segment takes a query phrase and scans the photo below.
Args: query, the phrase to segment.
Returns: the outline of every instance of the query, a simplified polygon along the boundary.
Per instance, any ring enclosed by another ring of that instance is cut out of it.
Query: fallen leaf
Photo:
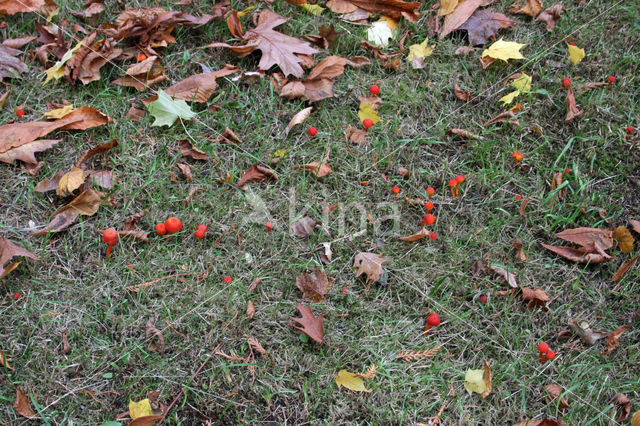
[[[608,335],[606,341],[606,349],[602,353],[602,355],[607,355],[609,354],[619,347],[621,335],[632,328],[628,325],[620,327]]]
[[[364,274],[366,275],[366,282],[371,283],[379,281],[385,273],[385,271],[382,266],[382,263],[391,260],[376,253],[360,252],[355,256],[354,261],[353,268],[357,268],[356,277],[359,277]]]
[[[468,102],[472,99],[472,96],[470,91],[463,91],[459,86],[457,82],[457,78],[455,74],[452,79],[453,92],[457,98],[463,101]]]
[[[516,281],[516,274],[503,268],[498,266],[490,265],[488,268],[495,273],[502,277],[509,286],[513,288],[517,288],[519,287]]]
[[[461,46],[456,49],[453,56],[470,55],[476,50],[472,47],[468,46]]]
[[[613,238],[618,242],[620,250],[626,253],[631,253],[633,250],[633,245],[635,240],[628,229],[623,226],[618,226],[613,233]]]
[[[424,59],[427,57],[432,55],[433,51],[433,46],[428,46],[428,37],[423,42],[419,44],[414,44],[409,46],[409,53],[407,59],[411,65],[415,69],[421,69],[425,67]]]
[[[182,204],[185,205],[189,205],[193,199],[194,195],[199,191],[201,191],[205,189],[200,186],[192,186],[189,190],[187,196],[182,200]],[[229,179],[229,183],[230,181],[232,179]]]
[[[300,238],[304,238],[312,235],[314,231],[317,224],[315,220],[308,216],[306,216],[291,224],[291,232]]]
[[[307,107],[297,113],[296,113],[287,126],[286,130],[285,131],[285,135],[288,135],[291,129],[295,126],[299,124],[302,124],[308,117],[313,109],[313,107]]]
[[[10,90],[7,90],[4,94],[0,96],[0,110],[3,109],[9,96],[10,92]],[[1,60],[0,58],[0,62],[1,64]]]
[[[594,89],[602,87],[607,87],[611,84],[607,82],[587,82],[587,83],[577,86],[575,90],[575,93],[581,94]]]
[[[611,261],[614,259],[607,254],[602,254],[583,248],[579,249],[563,246],[554,246],[541,243],[542,246],[551,251],[569,260],[580,263],[589,263],[593,264]]]
[[[163,354],[165,350],[165,340],[162,332],[155,327],[156,316],[150,317],[145,326],[145,338],[149,345],[148,352],[156,352],[160,354]],[[153,413],[150,412],[142,415],[150,415]],[[130,417],[134,418],[133,416]]]
[[[72,112],[74,108],[72,104],[70,104],[63,107],[58,108],[48,111],[43,114],[44,118],[51,119],[59,119],[67,115]]]
[[[335,379],[336,383],[339,388],[343,386],[353,391],[360,392],[369,392],[371,391],[366,389],[363,379],[358,375],[354,373],[351,373],[344,369],[339,371],[338,375]]]
[[[0,367],[5,368],[8,370],[12,371],[13,369],[10,365],[7,359],[2,350],[0,350]]]
[[[139,121],[143,119],[145,115],[145,111],[137,108],[135,107],[135,103],[132,103],[130,108],[127,113],[125,117],[126,118],[133,122],[135,122]]]
[[[500,29],[507,28],[512,28],[516,26],[516,22],[512,21],[509,17],[501,13],[495,12],[491,10],[476,10],[473,14],[467,21],[458,28],[460,30],[465,30],[468,32],[469,42],[473,45],[481,45],[487,42],[490,38],[494,37]]]
[[[596,251],[601,254],[604,254],[604,251],[614,246],[613,233],[611,230],[606,229],[583,227],[577,228],[567,229],[559,233],[554,234],[556,237],[582,246],[584,248],[592,251]]]
[[[455,129],[450,129],[446,131],[446,134],[450,135],[454,135],[459,137],[463,139],[474,139],[483,140],[483,137],[475,134],[469,131],[464,129],[454,128]]]
[[[166,93],[175,99],[179,99],[194,102],[206,102],[217,87],[217,83],[216,79],[239,72],[240,69],[231,65],[227,65],[223,68],[214,72],[197,74],[189,77],[165,89]]]
[[[209,155],[203,151],[193,146],[193,145],[188,139],[183,139],[178,142],[179,144],[180,150],[183,157],[189,157],[195,160],[208,160]]]
[[[511,8],[507,9],[508,12],[516,14],[525,14],[533,18],[534,18],[543,10],[543,5],[541,0],[524,0],[524,4],[521,6],[515,6],[515,3]],[[517,4],[522,2],[519,0],[518,0]]]
[[[366,138],[367,134],[366,130],[357,128],[350,125],[348,125],[345,134],[345,138],[353,143],[357,145],[361,145],[367,142]]]
[[[214,141],[221,144],[239,144],[243,142],[229,127],[225,127],[225,129],[216,137]]]
[[[548,310],[546,306],[546,302],[550,300],[549,296],[541,289],[521,288],[522,294],[522,300],[528,302],[528,308],[540,307],[544,309],[544,310]]]
[[[151,415],[139,417],[129,423],[128,426],[153,426],[156,422],[164,419],[166,417],[162,414],[157,414],[159,415]]]
[[[35,260],[39,260],[39,257],[4,237],[0,237],[0,279],[5,277],[20,264],[16,262],[6,265],[13,257],[26,257]]]
[[[460,3],[452,13],[446,16],[444,23],[440,31],[439,38],[441,39],[457,29],[469,19],[485,0],[465,0],[464,2]]]
[[[527,197],[522,200],[519,210],[520,215],[521,215],[524,217],[525,221],[527,220],[526,209],[527,206],[530,201],[531,200]]]
[[[389,44],[389,41],[394,37],[394,33],[397,28],[397,22],[384,16],[377,21],[373,22],[367,30],[367,40],[375,45],[386,48]]]
[[[58,182],[64,173],[62,171],[58,171],[50,180],[46,178],[39,182],[34,188],[38,192],[46,192],[56,190],[58,186]]]
[[[177,163],[176,165],[179,169],[182,174],[188,182],[192,182],[193,181],[193,177],[190,166],[186,164],[182,163]]]
[[[238,181],[236,185],[239,189],[243,190],[247,190],[247,183],[252,182],[262,182],[268,180],[278,180],[276,173],[272,170],[262,166],[255,164],[249,168]]]
[[[523,244],[518,241],[514,241],[510,244],[516,249],[516,253],[515,257],[519,260],[524,262],[528,260],[527,259],[523,249]]]
[[[14,410],[19,414],[24,417],[30,420],[38,420],[39,416],[34,412],[30,405],[28,396],[20,387],[16,387],[16,398],[13,405]]]
[[[66,330],[62,332],[62,346],[61,353],[65,355],[69,354],[71,352],[71,348],[68,339],[68,334]]]
[[[371,119],[374,125],[375,124],[381,121],[378,114],[376,109],[374,109],[372,104],[368,103],[361,102],[359,106],[359,110],[358,115],[360,122],[364,121],[366,119]]]
[[[640,256],[640,255],[637,256],[629,260],[622,265],[621,266],[612,277],[610,281],[615,282],[621,279],[636,262]]]
[[[474,370],[466,370],[464,386],[470,396],[473,392],[480,394],[483,399],[487,397],[492,391],[492,376],[490,368],[486,360],[483,360],[484,365],[484,369]]]
[[[45,85],[52,79],[58,80],[65,75],[65,65],[83,45],[83,42],[81,41],[72,48],[67,51],[60,60],[56,62],[53,66],[49,68],[45,71],[46,77],[45,82],[44,80],[43,85]]]
[[[247,301],[246,315],[248,319],[253,319],[254,316],[256,311],[255,310],[255,306],[253,302],[251,301]]]
[[[328,0],[327,5],[333,12],[343,14],[349,14],[355,12],[360,9],[375,15],[382,15],[390,17],[394,19],[399,19],[403,17],[412,22],[417,22],[420,16],[418,10],[421,6],[421,2],[407,2],[400,0],[378,0],[374,1],[368,0]]]
[[[557,3],[541,12],[535,20],[538,22],[542,22],[546,24],[546,28],[548,32],[552,32],[563,11],[563,4]]]
[[[525,57],[520,53],[520,49],[527,44],[520,44],[515,42],[505,41],[501,39],[492,44],[489,48],[484,50],[481,57],[490,57],[490,58],[502,60],[506,62],[510,59],[525,59]]]
[[[60,196],[65,196],[70,194],[84,183],[85,179],[85,174],[83,170],[75,166],[72,170],[66,173],[60,177],[56,191],[56,194]]]
[[[120,145],[117,140],[113,139],[113,140],[109,142],[95,147],[90,149],[86,152],[76,161],[75,166],[79,167],[90,159],[96,155],[105,153]]]
[[[631,422],[631,426],[640,426],[640,410],[637,410],[632,417]]]
[[[326,294],[327,294],[332,285],[327,278],[324,272],[316,267],[316,271],[310,274],[303,273],[296,276],[296,286],[303,294],[303,300],[309,300],[316,303],[321,302]]]
[[[570,61],[575,65],[579,64],[584,58],[586,55],[584,49],[578,47],[574,45],[568,45],[568,49],[569,57]]]
[[[448,15],[454,11],[458,5],[459,1],[460,0],[441,0],[440,3],[440,7],[438,10],[437,15],[440,16],[444,16]]]
[[[583,110],[578,109],[575,98],[573,89],[570,86],[567,91],[567,94],[565,102],[567,110],[567,113],[565,119],[565,123],[571,123],[575,117],[582,116]]]
[[[0,10],[7,15],[13,15],[18,13],[39,12],[48,15],[50,11],[54,10],[57,6],[54,0],[0,0]]]
[[[55,232],[60,232],[73,224],[79,215],[88,216],[94,215],[97,211],[105,195],[91,189],[87,189],[80,194],[69,203],[55,211],[50,222],[45,228],[40,231],[32,233],[29,235],[40,236]]]
[[[344,31],[336,32],[333,24],[328,25],[321,25],[319,28],[319,35],[310,35],[302,36],[302,38],[323,49],[328,49],[334,46],[337,42],[340,36],[346,33]]]
[[[253,292],[262,281],[260,278],[255,278],[250,284],[250,285],[247,290],[247,293],[250,294]]]
[[[423,227],[420,231],[412,235],[404,237],[400,237],[398,238],[402,241],[409,242],[414,242],[424,238],[429,237],[430,232],[425,228]]]
[[[278,65],[286,77],[290,74],[301,78],[304,72],[300,64],[304,61],[295,54],[313,55],[318,52],[307,43],[274,30],[274,28],[289,20],[265,8],[258,17],[258,24],[254,29],[247,31],[242,40],[247,44],[238,46],[232,46],[225,43],[213,43],[205,47],[226,47],[243,57],[256,50],[260,50],[262,54],[259,64],[259,69],[268,70],[274,65]]]
[[[557,421],[549,419],[544,419],[540,420],[524,420],[513,425],[516,426],[565,426],[565,422],[561,420]]]
[[[559,399],[557,406],[560,410],[569,409],[569,404],[565,398],[560,398],[560,395],[565,391],[559,385],[553,384],[543,386],[547,393],[547,398],[551,404],[554,400]]]
[[[134,420],[141,417],[153,415],[152,410],[149,399],[146,398],[142,400],[137,402],[130,400],[129,405],[129,416]]]
[[[607,333],[591,329],[588,323],[580,320],[569,320],[568,323],[569,326],[574,333],[578,335],[583,342],[589,345],[593,345],[600,339],[607,337],[610,333]]]
[[[317,317],[315,317],[309,306],[304,305],[300,303],[296,304],[298,310],[302,316],[301,318],[295,318],[293,317],[290,319],[303,326],[301,328],[290,322],[291,326],[304,333],[309,337],[318,343],[322,343],[324,334],[323,323],[323,312]]]
[[[517,113],[512,109],[499,114],[494,117],[490,120],[483,124],[483,128],[497,123],[507,122],[511,124],[519,125],[519,121],[516,116]]]
[[[193,112],[184,100],[175,100],[160,88],[157,92],[158,99],[149,103],[147,106],[149,113],[156,119],[150,126],[172,126],[177,119],[190,120],[197,115]]]
[[[318,178],[324,177],[334,172],[328,163],[324,162],[314,161],[316,162],[309,163],[302,166],[296,166],[296,168],[304,168],[306,171],[311,173]]]
[[[631,227],[636,233],[640,234],[640,220],[629,219],[628,221],[631,226]]]
[[[557,191],[555,195],[553,196],[552,201],[559,199],[564,199],[566,196],[567,190],[566,188],[560,189],[558,188],[562,188],[563,178],[564,174],[561,170],[561,172],[554,172],[554,175],[551,181],[551,191]]]
[[[617,405],[621,410],[620,415],[616,421],[616,422],[620,423],[625,421],[629,417],[631,410],[631,404],[629,399],[626,395],[621,393],[616,393],[611,399],[609,403]]]

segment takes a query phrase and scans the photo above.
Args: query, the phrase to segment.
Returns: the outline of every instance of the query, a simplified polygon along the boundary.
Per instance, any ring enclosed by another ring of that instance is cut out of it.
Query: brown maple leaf
[[[186,101],[201,102],[206,102],[217,87],[216,79],[228,75],[241,71],[236,67],[231,65],[227,65],[223,68],[213,72],[193,75],[165,89],[165,92],[177,99],[181,99]]]
[[[477,10],[465,23],[458,27],[459,30],[465,30],[468,32],[469,42],[473,45],[481,45],[487,42],[492,36],[495,40],[495,35],[500,29],[507,28],[513,28],[517,24],[504,14],[495,12],[491,10]]]
[[[542,22],[546,24],[547,31],[551,32],[554,28],[561,15],[563,11],[563,4],[557,3],[541,12],[536,19],[537,22]]]
[[[18,245],[5,238],[0,238],[0,279],[5,277],[18,266],[20,262],[14,262],[7,265],[8,262],[14,257],[25,257],[39,261],[39,257]]]
[[[233,46],[226,43],[213,43],[204,47],[227,47],[242,57],[246,56],[255,50],[260,50],[262,54],[259,64],[260,69],[267,70],[277,64],[286,76],[290,74],[300,78],[303,74],[303,70],[300,64],[305,61],[295,54],[312,55],[319,52],[307,43],[274,30],[274,28],[288,21],[289,18],[285,18],[269,10],[264,9],[258,17],[258,25],[253,29],[246,32],[242,40],[246,44],[238,46]]]
[[[467,0],[460,3],[452,13],[447,15],[440,30],[439,38],[441,39],[457,29],[466,22],[483,3],[485,0]]]
[[[306,273],[303,273],[296,276],[296,286],[303,294],[303,299],[312,301],[317,303],[323,300],[325,295],[327,294],[332,285],[323,271],[317,268],[316,271],[310,274]]]
[[[391,259],[375,253],[361,252],[355,256],[354,261],[353,268],[357,268],[356,277],[366,274],[366,282],[371,283],[379,281],[385,272],[384,268],[382,267],[382,263]]]
[[[522,1],[518,0],[511,8],[507,9],[508,12],[516,14],[525,14],[533,18],[534,18],[543,10],[543,5],[541,0],[523,0],[525,4],[522,4]]]
[[[351,14],[356,12],[360,9],[370,13],[384,15],[396,19],[403,17],[412,22],[417,22],[420,16],[417,10],[421,7],[421,2],[407,2],[400,0],[329,0],[327,5],[333,12],[343,14]],[[368,16],[368,13],[364,15],[365,20]]]
[[[236,186],[242,190],[247,190],[247,182],[261,182],[265,181],[269,179],[278,180],[278,177],[274,171],[268,168],[255,164],[248,170],[243,175],[237,182]]]
[[[323,326],[323,311],[317,318],[313,313],[310,307],[299,303],[296,304],[298,310],[302,316],[301,318],[296,318],[292,317],[290,321],[290,325],[302,332],[315,341],[319,343],[323,342],[324,331]],[[296,322],[303,327],[296,326],[291,320]]]

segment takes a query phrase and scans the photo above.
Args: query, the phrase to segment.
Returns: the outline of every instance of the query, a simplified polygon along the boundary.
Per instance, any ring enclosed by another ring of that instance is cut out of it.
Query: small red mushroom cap
[[[205,232],[202,230],[196,230],[195,232],[195,236],[200,240],[204,238],[205,236]]]
[[[266,222],[265,226],[269,229],[271,229],[273,226],[272,222],[268,221],[269,222]]]
[[[431,240],[436,240],[437,238],[437,234],[435,232],[431,232],[430,231],[429,236]]]
[[[433,209],[434,207],[433,203],[430,201],[426,201],[424,205],[427,210],[429,211]]]
[[[119,239],[117,231],[113,228],[108,228],[103,232],[102,237],[103,242],[104,242],[110,245],[115,245],[118,241]]]
[[[313,127],[309,127],[308,132],[309,135],[311,136],[315,136],[318,132],[317,128],[312,126]]]
[[[136,55],[136,60],[139,62],[141,62],[147,59],[147,55],[141,52]]]
[[[633,126],[630,125],[626,128],[627,134],[630,134],[635,130]]]
[[[423,221],[426,225],[431,225],[436,222],[434,221],[436,220],[435,216],[429,213],[428,213],[424,216]]]
[[[450,180],[449,181],[448,183],[450,187],[455,187],[457,183],[456,179],[455,178]]]
[[[380,91],[379,86],[374,84],[369,87],[369,90],[371,94],[375,95],[379,94]]]
[[[572,171],[568,168],[566,168],[564,172],[566,173],[564,174],[568,174]]]
[[[165,235],[167,231],[164,223],[158,223],[157,225],[156,223],[155,229],[156,233],[160,235]]]
[[[435,313],[431,313],[427,318],[427,321],[428,325],[432,326],[436,326],[440,325],[441,321],[439,316]]]
[[[457,183],[461,183],[465,181],[465,177],[462,175],[457,175],[455,178],[455,179]]]
[[[522,198],[522,196],[520,195],[516,195],[515,198],[517,200],[521,200]]]
[[[223,280],[224,282],[228,284],[232,282],[233,280],[231,276],[225,276]]]
[[[363,122],[362,121],[364,127],[368,129],[369,128],[374,125],[373,120],[366,118],[368,119],[364,119]]]
[[[432,187],[428,187],[426,190],[426,191],[429,195],[433,195],[435,193],[435,189]]]
[[[395,194],[397,194],[401,191],[399,186],[395,186],[392,188],[392,192]]]
[[[168,233],[171,234],[181,231],[183,228],[182,222],[176,217],[169,217],[165,222],[165,226]]]
[[[546,342],[542,342],[537,345],[537,347],[538,351],[542,353],[546,353],[550,350],[549,346]]]
[[[547,360],[551,360],[551,359],[555,358],[556,354],[554,351],[550,350],[549,349],[546,353],[546,356]]]
[[[488,300],[486,295],[480,295],[478,299],[481,303],[486,303],[487,301]]]
[[[617,79],[613,76],[609,76],[608,79],[609,83],[611,84],[615,82],[616,80]]]
[[[203,224],[198,224],[196,228],[196,231],[200,231],[199,230],[205,233],[208,232],[208,228],[207,226]]]
[[[23,109],[20,109],[16,110],[16,115],[17,117],[21,117],[25,115],[25,111]]]

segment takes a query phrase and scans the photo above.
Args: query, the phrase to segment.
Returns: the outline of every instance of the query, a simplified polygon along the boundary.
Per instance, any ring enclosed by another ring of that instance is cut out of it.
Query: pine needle
[[[370,379],[374,377],[375,377],[377,371],[377,367],[375,364],[371,364],[369,368],[366,373],[360,374],[362,373],[355,373],[355,375],[364,379]]]
[[[440,345],[438,345],[432,349],[424,350],[406,350],[400,351],[396,357],[396,359],[402,359],[408,362],[414,361],[418,359],[422,359],[433,356],[439,351]]]

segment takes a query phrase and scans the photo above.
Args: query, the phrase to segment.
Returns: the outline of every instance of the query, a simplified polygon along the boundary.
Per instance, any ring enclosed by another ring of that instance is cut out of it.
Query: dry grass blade
[[[147,322],[145,328],[145,334],[146,340],[150,342],[149,351],[152,352],[156,352],[163,355],[165,348],[165,340],[163,334],[155,327],[156,317],[151,317]],[[152,341],[154,337],[157,339],[157,343]]]
[[[407,362],[411,362],[420,359],[422,359],[434,356],[439,350],[441,346],[437,344],[434,348],[426,350],[402,350],[397,354],[396,359],[402,359]]]

